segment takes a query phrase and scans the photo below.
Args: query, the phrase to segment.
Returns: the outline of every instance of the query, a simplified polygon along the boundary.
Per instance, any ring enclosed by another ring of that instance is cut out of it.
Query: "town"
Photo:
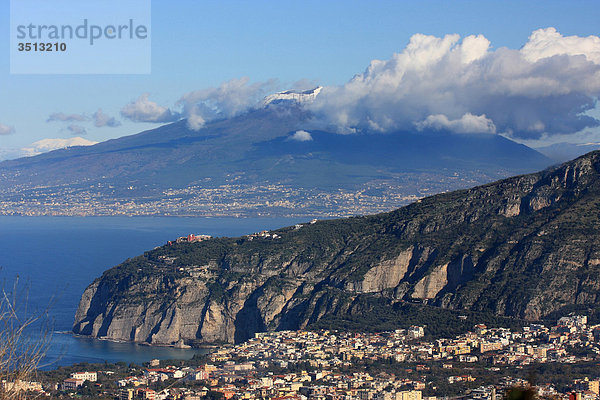
[[[0,215],[39,216],[43,215],[66,216],[174,216],[247,217],[336,217],[369,214],[388,211],[411,203],[426,196],[487,181],[485,175],[454,173],[448,172],[448,176],[425,173],[421,174],[423,185],[417,186],[413,174],[399,174],[395,180],[372,181],[359,188],[338,188],[331,190],[308,187],[295,187],[282,182],[263,184],[239,184],[237,177],[231,177],[230,182],[219,185],[212,184],[194,185],[183,188],[171,188],[160,190],[145,186],[137,187],[131,186],[117,191],[118,185],[101,182],[87,186],[63,187],[38,186],[29,190],[12,187],[1,192]]]
[[[597,400],[600,396],[599,366],[600,356],[600,325],[589,325],[585,316],[573,315],[559,319],[553,326],[530,324],[519,330],[504,328],[489,328],[482,324],[475,325],[472,331],[453,338],[427,338],[427,326],[413,326],[409,328],[377,333],[342,332],[329,330],[313,331],[286,331],[257,333],[254,338],[240,344],[220,346],[210,353],[185,361],[153,360],[143,367],[123,363],[107,368],[104,364],[93,371],[75,371],[57,381],[62,369],[40,374],[40,382],[6,382],[2,384],[34,392],[42,398],[70,398],[76,394],[79,398],[189,400],[205,399],[352,400],[434,400],[448,398],[499,400],[509,390],[527,388],[543,398],[559,398],[573,400]]]

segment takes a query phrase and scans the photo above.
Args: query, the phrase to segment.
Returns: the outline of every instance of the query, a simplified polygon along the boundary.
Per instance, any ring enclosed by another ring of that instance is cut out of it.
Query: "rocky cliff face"
[[[538,319],[579,306],[593,306],[598,302],[600,291],[600,152],[595,152],[550,170],[512,178],[472,189],[433,196],[392,212],[372,216],[319,222],[275,231],[279,238],[267,237],[218,238],[198,243],[181,243],[155,249],[107,271],[87,288],[82,297],[75,319],[73,331],[80,334],[124,340],[168,344],[180,341],[241,341],[259,331],[303,328],[327,317],[345,318],[364,311],[358,305],[364,298],[394,304],[407,301],[422,301],[440,308],[477,310],[528,319]]]

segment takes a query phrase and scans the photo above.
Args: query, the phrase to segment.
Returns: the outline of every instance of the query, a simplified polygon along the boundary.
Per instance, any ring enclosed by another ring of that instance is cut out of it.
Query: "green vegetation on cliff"
[[[199,340],[210,341],[238,341],[264,330],[333,326],[364,329],[388,329],[427,318],[433,330],[454,326],[441,310],[469,310],[480,320],[492,321],[500,316],[533,320],[555,317],[574,308],[595,309],[600,291],[600,152],[594,152],[558,167],[538,173],[511,178],[471,189],[436,195],[391,212],[369,216],[316,222],[238,238],[218,238],[195,243],[178,243],[157,248],[105,272],[84,293],[75,320],[74,331],[82,334],[156,343]]]

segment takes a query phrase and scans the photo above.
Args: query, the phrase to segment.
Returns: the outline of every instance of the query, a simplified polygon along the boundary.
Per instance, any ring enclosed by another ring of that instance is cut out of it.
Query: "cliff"
[[[98,337],[156,343],[173,343],[179,341],[241,341],[259,331],[302,328],[329,320],[346,320],[361,316],[372,321],[386,317],[373,312],[377,309],[399,310],[398,305],[418,302],[448,310],[472,310],[531,320],[555,316],[577,308],[594,308],[598,302],[600,285],[600,152],[594,152],[557,167],[537,173],[515,177],[471,189],[436,195],[391,212],[370,216],[324,221],[271,231],[278,236],[221,238],[195,243],[179,243],[155,249],[108,270],[85,290],[75,317],[73,332]]]

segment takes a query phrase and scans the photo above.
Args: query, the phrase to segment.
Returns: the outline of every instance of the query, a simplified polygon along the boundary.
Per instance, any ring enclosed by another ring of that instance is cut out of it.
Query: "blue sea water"
[[[177,237],[191,233],[218,236],[234,236],[291,225],[306,220],[295,218],[192,218],[148,217],[25,217],[0,216],[0,278],[5,291],[11,292],[15,281],[18,280],[18,296],[20,304],[29,314],[39,314],[47,309],[53,332],[44,364],[49,368],[81,362],[112,362],[121,361],[138,363],[154,359],[188,359],[201,350],[143,346],[130,343],[118,343],[74,336],[70,334],[74,316],[81,294],[88,285],[105,270],[130,257],[135,256]]]

